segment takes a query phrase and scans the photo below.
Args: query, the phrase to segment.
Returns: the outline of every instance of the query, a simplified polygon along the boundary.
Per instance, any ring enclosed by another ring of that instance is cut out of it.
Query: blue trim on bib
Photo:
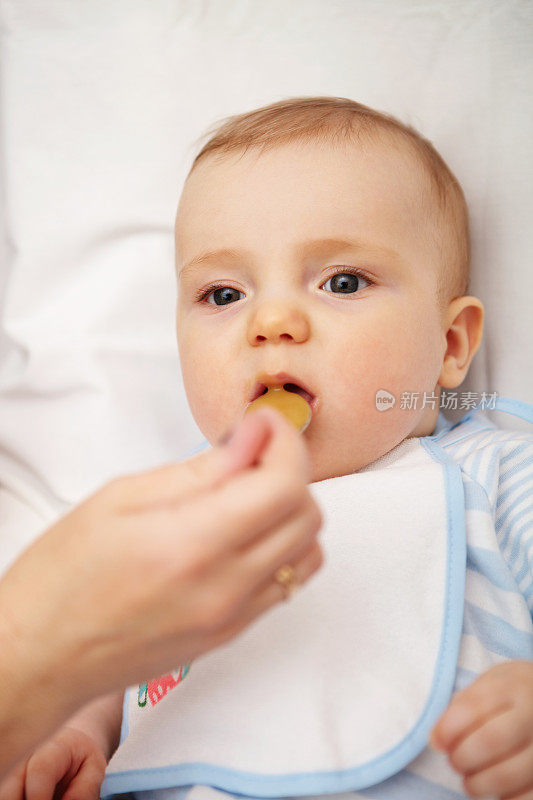
[[[368,763],[347,770],[277,775],[250,773],[202,763],[193,763],[156,768],[123,771],[106,776],[101,788],[101,797],[105,800],[119,793],[197,784],[208,785],[224,791],[259,797],[284,797],[336,793],[361,789],[374,785],[394,775],[419,755],[427,744],[431,730],[448,705],[452,693],[462,630],[466,560],[466,544],[464,492],[460,467],[428,436],[419,440],[431,457],[443,467],[447,514],[447,556],[444,618],[437,662],[426,706],[414,726],[404,739],[388,752]]]
[[[203,451],[211,446],[207,439],[204,439],[201,443],[190,450],[179,460],[182,461],[186,459]]]
[[[533,423],[533,404],[528,402],[506,397],[502,397],[495,400],[495,410],[506,412],[511,414],[531,423]]]
[[[526,421],[533,423],[533,404],[528,402],[507,397],[495,398],[494,405],[486,408],[475,407],[466,414],[456,425],[459,425],[468,420],[475,414],[480,412],[493,410],[505,412],[518,417]]]

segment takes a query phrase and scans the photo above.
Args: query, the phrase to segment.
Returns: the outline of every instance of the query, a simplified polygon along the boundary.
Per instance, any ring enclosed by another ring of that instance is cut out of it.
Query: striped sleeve
[[[507,577],[513,584],[506,586],[505,577],[496,560],[490,565],[478,566],[497,585],[510,591],[516,591],[525,598],[530,615],[533,621],[533,434],[497,428],[482,412],[467,417],[455,426],[438,434],[436,438],[455,460],[459,463],[466,478],[464,483],[466,508],[478,510],[490,515],[496,539],[494,543],[499,550],[506,566]],[[476,548],[476,556],[484,555]],[[470,546],[469,553],[475,552]]]
[[[525,598],[533,619],[533,438],[526,436],[506,442],[499,455],[499,476],[495,512],[495,524],[498,544],[519,590]]]

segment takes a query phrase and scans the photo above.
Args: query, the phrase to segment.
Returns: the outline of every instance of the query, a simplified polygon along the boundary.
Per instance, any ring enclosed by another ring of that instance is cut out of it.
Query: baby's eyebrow
[[[236,260],[250,255],[249,251],[243,250],[243,251],[227,248],[219,249],[205,252],[193,258],[182,267],[178,274],[179,277],[195,268],[194,267],[217,260],[224,260],[228,261],[232,260]]]
[[[324,255],[331,254],[348,249],[370,251],[376,254],[399,259],[399,254],[394,250],[385,246],[353,238],[345,238],[325,237],[327,238],[311,239],[305,240],[296,244],[294,250],[296,255]],[[179,271],[178,278],[188,273],[198,266],[215,261],[236,261],[244,258],[253,259],[253,253],[246,250],[238,250],[230,248],[221,248],[202,253],[187,262]]]

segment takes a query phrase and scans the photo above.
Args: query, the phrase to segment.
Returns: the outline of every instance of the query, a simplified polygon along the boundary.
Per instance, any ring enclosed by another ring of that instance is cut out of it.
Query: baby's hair
[[[469,290],[470,268],[470,243],[468,210],[463,191],[458,181],[432,143],[423,137],[412,127],[389,115],[347,98],[331,96],[312,96],[285,99],[241,114],[228,117],[216,123],[196,141],[210,137],[195,158],[188,175],[208,156],[222,159],[228,154],[257,147],[260,152],[294,142],[322,142],[328,144],[348,144],[380,141],[386,134],[395,143],[405,144],[421,165],[429,179],[434,202],[433,211],[428,212],[435,221],[436,244],[442,260],[437,288],[437,302],[442,309],[451,299],[466,294]]]

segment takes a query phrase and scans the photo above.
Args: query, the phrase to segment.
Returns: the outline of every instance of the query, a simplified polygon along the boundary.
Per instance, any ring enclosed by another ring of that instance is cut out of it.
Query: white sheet
[[[531,267],[533,200],[532,48],[533,5],[526,0],[370,0],[326,2],[319,0],[232,0],[93,0],[89,3],[55,0],[0,0],[0,156],[3,205],[0,251],[0,482],[9,487],[14,479],[40,486],[44,497],[59,508],[76,502],[114,475],[178,459],[204,440],[189,411],[180,375],[174,328],[173,222],[180,189],[197,149],[193,142],[217,119],[286,97],[327,94],[346,96],[399,116],[433,142],[462,183],[471,211],[473,250],[472,292],[482,298],[487,312],[485,342],[460,390],[487,391],[532,400]]]

